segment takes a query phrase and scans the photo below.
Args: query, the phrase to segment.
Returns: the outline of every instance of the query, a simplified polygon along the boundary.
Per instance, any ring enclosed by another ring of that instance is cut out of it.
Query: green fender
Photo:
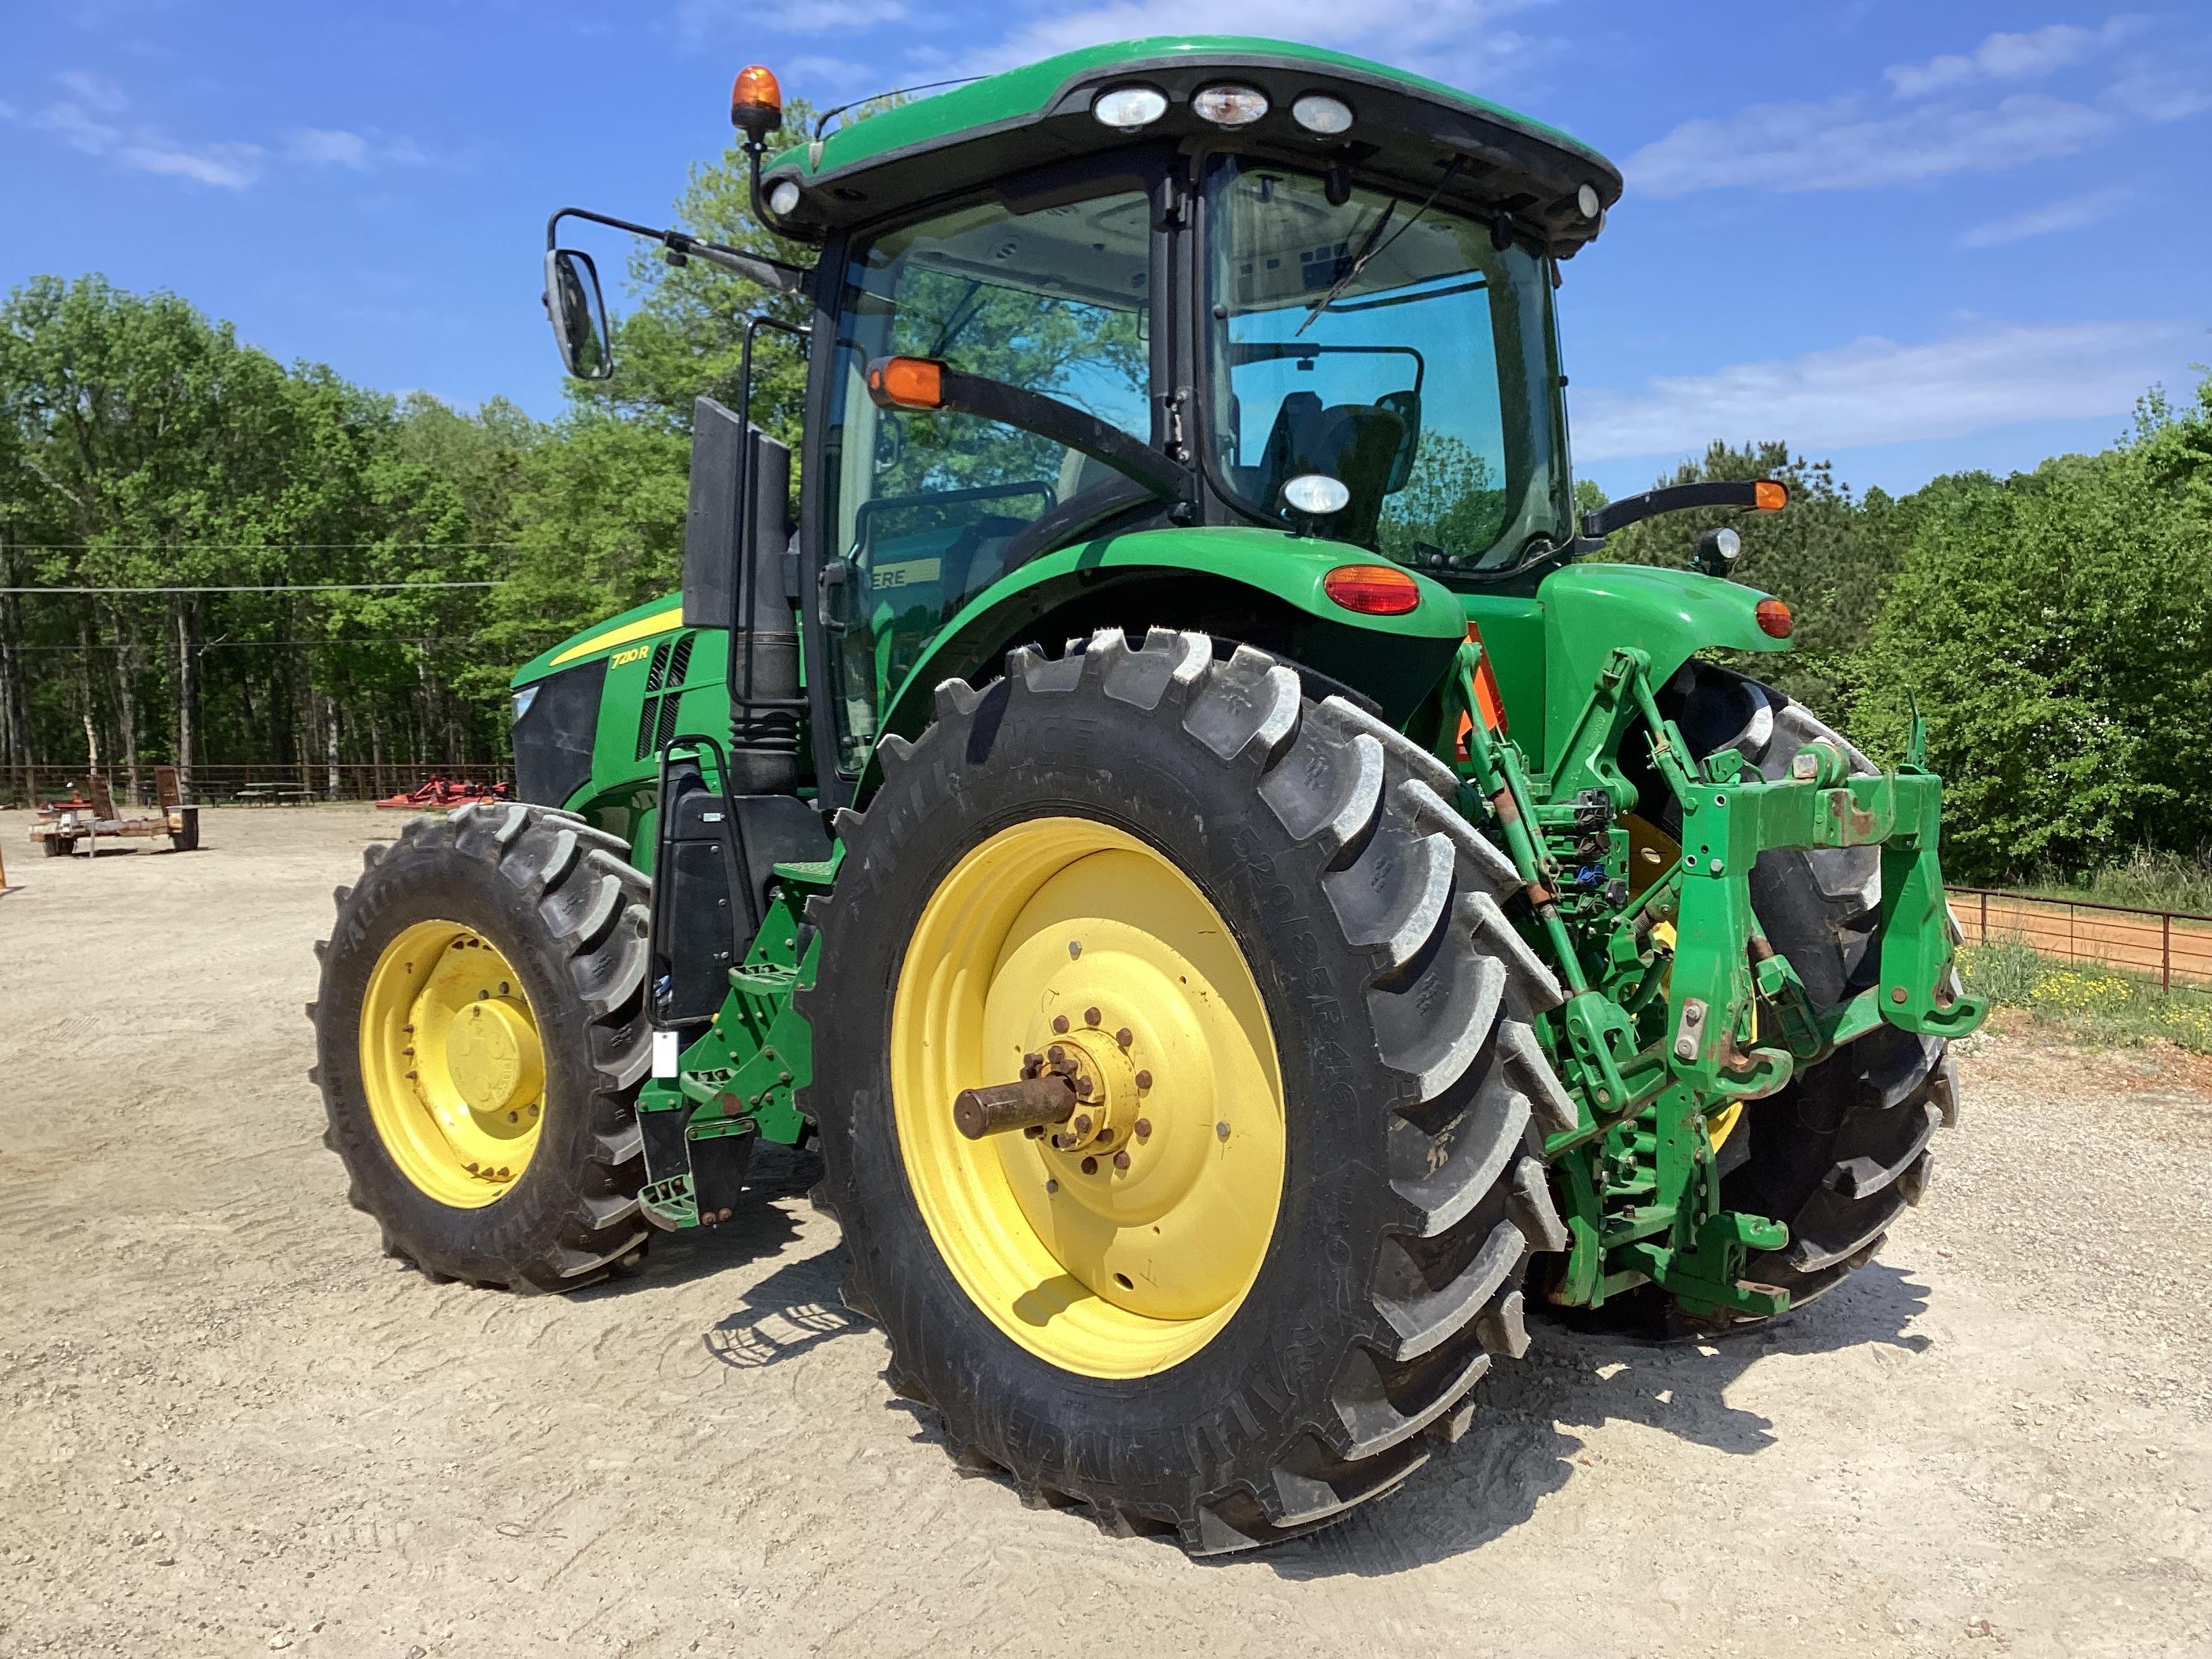
[[[1101,538],[1042,555],[982,591],[946,624],[891,697],[878,729],[910,737],[927,724],[934,687],[948,678],[969,678],[994,668],[1006,648],[1029,640],[1058,649],[1060,638],[1044,639],[1036,625],[1059,614],[1081,619],[1081,625],[1188,626],[1220,613],[1264,617],[1289,635],[1288,650],[1299,663],[1374,698],[1394,725],[1405,721],[1442,680],[1466,631],[1465,612],[1449,589],[1413,571],[1419,602],[1404,615],[1378,617],[1346,610],[1328,597],[1322,586],[1328,573],[1342,566],[1379,562],[1367,550],[1325,539],[1254,527],[1190,527],[1152,530]],[[872,760],[860,783],[863,795],[872,787],[877,772]]]
[[[1565,567],[1545,578],[1536,593],[1543,615],[1547,713],[1544,770],[1557,764],[1556,747],[1565,742],[1610,652],[1628,646],[1645,652],[1650,660],[1650,684],[1657,688],[1699,650],[1713,648],[1776,653],[1790,649],[1790,642],[1765,633],[1757,623],[1756,606],[1769,595],[1733,581],[1686,570],[1595,562]]]

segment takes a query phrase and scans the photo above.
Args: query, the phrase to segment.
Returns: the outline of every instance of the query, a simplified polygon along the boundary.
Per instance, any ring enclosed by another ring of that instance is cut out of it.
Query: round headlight
[[[772,211],[780,216],[788,216],[799,207],[801,198],[800,187],[790,179],[776,182],[769,193],[769,204]]]
[[[1192,100],[1192,106],[1200,117],[1218,126],[1230,129],[1244,127],[1260,120],[1268,112],[1270,103],[1265,94],[1257,89],[1233,85],[1208,88],[1199,92]]]
[[[1600,216],[1601,204],[1598,192],[1593,185],[1586,183],[1579,186],[1577,195],[1577,205],[1583,217],[1594,219]]]
[[[1741,534],[1732,527],[1721,526],[1713,533],[1713,549],[1721,559],[1732,562],[1741,556]]]
[[[1168,109],[1168,100],[1163,94],[1150,87],[1131,86],[1106,90],[1095,100],[1092,108],[1094,116],[1102,125],[1124,131],[1135,131],[1159,119]]]
[[[1341,511],[1350,503],[1350,490],[1340,480],[1318,473],[1301,475],[1288,481],[1282,489],[1285,501],[1296,511],[1315,517],[1332,515]]]
[[[1292,107],[1293,119],[1304,129],[1318,136],[1329,137],[1340,135],[1348,131],[1354,118],[1349,106],[1335,97],[1319,94],[1308,94],[1296,100]]]

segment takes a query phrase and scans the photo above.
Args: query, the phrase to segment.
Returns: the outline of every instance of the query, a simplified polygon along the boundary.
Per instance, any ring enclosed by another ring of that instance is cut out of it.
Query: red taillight
[[[1334,602],[1348,610],[1367,615],[1392,616],[1406,614],[1417,608],[1420,601],[1419,586],[1410,574],[1393,566],[1359,563],[1332,569],[1323,579],[1323,591]]]
[[[1788,605],[1778,598],[1766,598],[1759,600],[1755,608],[1755,618],[1763,633],[1778,639],[1788,639],[1794,631],[1794,617]]]

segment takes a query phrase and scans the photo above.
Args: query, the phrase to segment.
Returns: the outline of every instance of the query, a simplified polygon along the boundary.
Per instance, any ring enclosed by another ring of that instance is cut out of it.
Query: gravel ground
[[[394,816],[324,808],[210,811],[200,854],[27,859],[21,814],[0,812],[15,890],[0,902],[0,1654],[349,1654],[1032,1653],[1073,1640],[1116,1652],[1266,1653],[2200,1655],[2212,1650],[2212,1340],[2195,1291],[2212,1276],[2212,1070],[2172,1054],[2082,1054],[2019,1033],[1978,1040],[1930,1201],[1842,1291],[1763,1336],[1670,1349],[1540,1328],[1528,1364],[1500,1368],[1475,1431],[1397,1493],[1336,1529],[1263,1556],[1194,1564],[1166,1543],[1109,1540],[1073,1514],[1026,1510],[1004,1485],[955,1473],[930,1421],[890,1398],[880,1334],[840,1306],[837,1229],[805,1205],[811,1158],[767,1159],[758,1208],[709,1238],[664,1243],[641,1279],[555,1301],[437,1285],[381,1255],[320,1136],[304,1005],[331,896]]]

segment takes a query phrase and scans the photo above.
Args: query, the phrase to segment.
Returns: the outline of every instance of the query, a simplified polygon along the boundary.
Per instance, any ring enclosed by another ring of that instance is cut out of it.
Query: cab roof
[[[1595,236],[1623,185],[1620,173],[1607,158],[1558,130],[1470,94],[1375,62],[1293,43],[1237,35],[1154,36],[1070,52],[848,122],[815,143],[791,147],[767,163],[765,184],[792,179],[803,191],[797,209],[774,223],[787,233],[813,239],[936,198],[969,192],[1030,167],[1159,143],[1224,137],[1190,107],[1194,93],[1225,80],[1260,88],[1271,101],[1268,115],[1234,135],[1238,144],[1392,179],[1424,193],[1436,186],[1451,157],[1461,158],[1448,194],[1467,206],[1510,216],[1516,228],[1564,258]],[[1133,135],[1103,125],[1090,112],[1100,92],[1132,83],[1149,86],[1166,95],[1168,113]],[[1353,110],[1352,130],[1336,138],[1317,138],[1293,123],[1291,103],[1310,91],[1338,96]],[[1582,213],[1577,197],[1584,184],[1596,191],[1601,210],[1595,218]]]

